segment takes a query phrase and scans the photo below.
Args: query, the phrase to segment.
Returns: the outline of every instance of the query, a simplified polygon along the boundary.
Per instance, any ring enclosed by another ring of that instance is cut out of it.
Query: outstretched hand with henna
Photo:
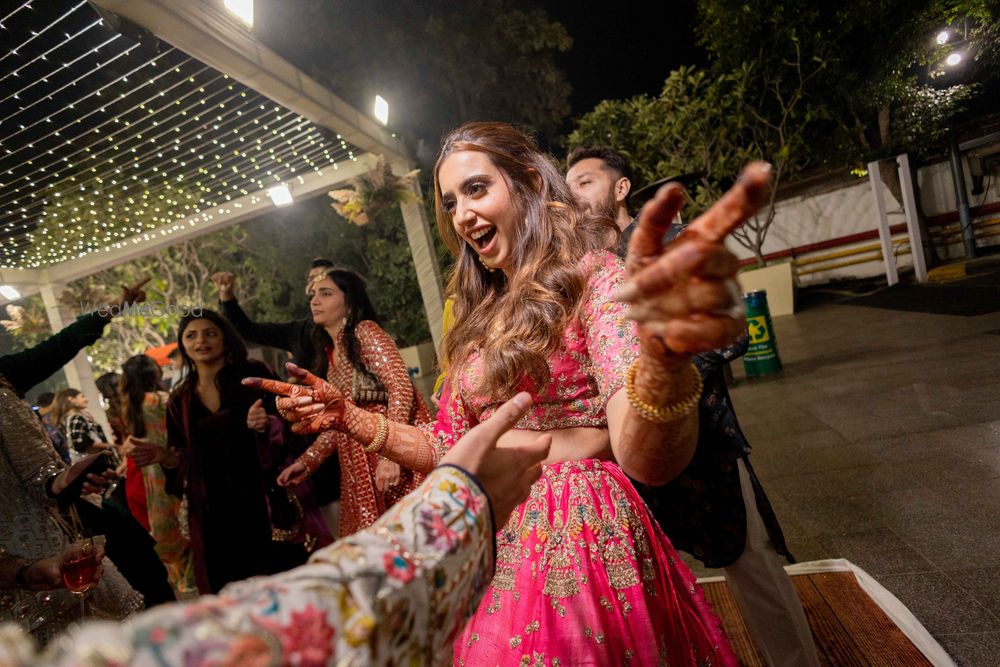
[[[758,162],[749,164],[735,185],[709,209],[695,220],[664,252],[662,238],[683,205],[683,189],[676,183],[667,184],[642,208],[637,228],[631,239],[626,260],[627,282],[617,297],[632,304],[628,316],[637,321],[642,351],[669,367],[684,365],[692,354],[724,346],[740,335],[745,327],[740,292],[734,277],[739,267],[737,259],[723,245],[724,239],[760,208],[770,189],[770,165]]]
[[[346,399],[338,389],[314,375],[290,363],[285,365],[303,384],[295,384],[254,377],[244,379],[242,384],[280,395],[276,402],[280,415],[293,423],[292,430],[297,433],[320,433],[333,430],[341,432],[366,445],[372,442],[379,430],[379,419],[384,420],[385,416],[361,409]],[[378,453],[408,469],[422,473],[428,472],[435,466],[434,451],[419,428],[412,425],[388,422],[389,436]],[[313,472],[302,458],[287,468],[278,480],[284,485],[297,483]]]
[[[641,353],[635,366],[629,370],[632,395],[614,397],[608,408],[609,422],[620,436],[612,441],[613,454],[628,475],[651,486],[666,484],[689,463],[697,443],[698,421],[692,402],[699,400],[698,370],[690,362],[692,354],[721,347],[736,339],[745,329],[741,295],[735,276],[740,263],[723,245],[726,236],[758,210],[770,189],[770,166],[764,163],[751,163],[733,187],[708,210],[692,222],[678,238],[664,250],[663,238],[683,204],[683,189],[676,183],[664,185],[643,208],[626,257],[627,280],[616,297],[631,304],[628,316],[636,321]],[[671,417],[649,420],[649,411],[669,406],[683,411]]]
[[[292,431],[296,433],[317,433],[330,430],[345,430],[343,421],[345,404],[345,398],[337,388],[313,374],[289,362],[285,365],[288,371],[299,378],[300,384],[293,384],[271,379],[254,377],[246,378],[242,381],[244,385],[260,389],[282,396],[275,401],[279,412],[284,419],[293,423]]]

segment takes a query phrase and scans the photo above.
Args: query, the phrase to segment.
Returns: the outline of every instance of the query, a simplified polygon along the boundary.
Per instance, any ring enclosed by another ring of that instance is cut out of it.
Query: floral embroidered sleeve
[[[392,422],[409,423],[414,401],[413,388],[407,372],[407,368],[392,337],[374,322],[366,320],[359,323],[356,329],[356,335],[359,342],[362,359],[366,367],[376,375],[388,391],[388,401],[386,417]]]
[[[614,300],[613,296],[624,281],[624,264],[609,251],[588,254],[586,267],[591,271],[588,283],[589,293],[583,304],[581,317],[584,327],[592,374],[597,381],[601,395],[605,403],[623,386],[627,369],[639,354],[639,345],[635,323],[624,317],[628,305]]]
[[[162,605],[122,623],[86,622],[60,640],[53,641],[43,657],[36,656],[25,636],[5,626],[0,632],[0,664],[12,665],[228,664],[451,664],[453,639],[476,608],[494,572],[493,522],[488,499],[473,477],[450,465],[435,469],[418,489],[396,504],[372,526],[315,553],[308,564],[276,576],[255,578],[227,586],[219,596],[206,596],[187,604]]]

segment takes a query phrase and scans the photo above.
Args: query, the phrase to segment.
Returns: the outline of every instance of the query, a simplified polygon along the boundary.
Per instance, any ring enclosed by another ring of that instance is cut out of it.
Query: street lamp
[[[936,39],[936,43],[939,45],[943,45],[947,43],[950,37],[948,30],[943,30],[937,34]]]
[[[948,55],[945,61],[948,66],[952,67],[956,66],[962,62],[962,54],[955,52]]]

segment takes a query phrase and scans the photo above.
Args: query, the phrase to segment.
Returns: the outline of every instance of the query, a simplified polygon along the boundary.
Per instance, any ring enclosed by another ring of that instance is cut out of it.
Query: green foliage
[[[700,40],[713,56],[715,71],[728,71],[743,62],[755,62],[763,71],[776,71],[799,52],[803,62],[816,61],[826,63],[823,73],[810,81],[804,94],[823,102],[824,119],[814,125],[808,139],[820,162],[833,165],[867,161],[909,151],[921,152],[940,142],[942,132],[997,76],[1000,8],[988,0],[861,0],[850,3],[821,3],[808,0],[698,0],[700,20],[697,30]],[[933,39],[946,26],[968,34],[963,47],[968,62],[959,75],[941,75],[940,61],[953,46],[938,47]]]
[[[216,308],[210,277],[215,271],[234,270],[243,282],[262,291],[268,290],[268,282],[258,279],[261,273],[243,260],[248,237],[247,231],[238,225],[192,240],[188,240],[150,255],[86,277],[69,284],[59,300],[71,316],[116,301],[123,285],[133,284],[147,277],[150,281],[144,286],[148,306],[158,306],[149,313],[132,313],[115,318],[103,337],[87,350],[95,370],[102,372],[116,370],[127,357],[173,341],[181,316],[193,307]]]
[[[750,63],[721,74],[684,66],[670,73],[658,98],[641,96],[621,101],[605,101],[578,121],[577,129],[569,136],[569,147],[594,144],[610,146],[626,154],[643,182],[687,174],[698,174],[697,183],[689,192],[693,205],[688,217],[702,212],[726,190],[746,163],[757,158],[771,162],[776,188],[787,175],[801,169],[809,161],[803,133],[821,112],[804,94],[805,83],[825,66],[822,62],[812,62],[807,69],[796,59],[777,71],[764,73]],[[761,250],[774,215],[773,198],[767,206],[733,235],[736,240],[755,253],[760,264],[765,264]]]
[[[48,337],[51,333],[47,315],[40,295],[35,295],[18,300],[16,303],[7,304],[2,312],[6,314],[6,318],[0,317],[0,330],[5,334],[3,343],[0,347],[0,354],[8,354],[32,347]]]

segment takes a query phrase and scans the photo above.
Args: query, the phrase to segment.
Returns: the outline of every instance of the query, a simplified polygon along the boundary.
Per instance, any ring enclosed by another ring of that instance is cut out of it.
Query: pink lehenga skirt
[[[480,605],[455,645],[455,664],[476,667],[483,665],[578,666],[643,665],[697,666],[738,665],[738,661],[692,573],[680,559],[620,468],[610,461],[586,460],[546,466],[527,500],[513,512],[507,524],[497,535],[497,560],[495,576]]]

